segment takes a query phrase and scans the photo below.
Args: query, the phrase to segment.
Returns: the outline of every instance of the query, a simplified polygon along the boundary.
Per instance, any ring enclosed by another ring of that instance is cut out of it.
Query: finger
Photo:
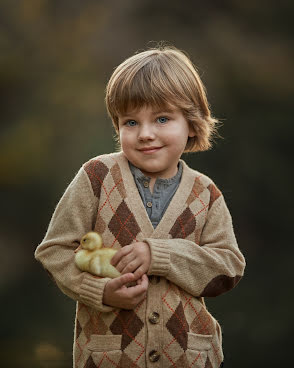
[[[141,280],[141,286],[147,291],[149,283],[149,280],[147,274],[143,274],[140,280]]]
[[[128,292],[129,291],[131,296],[134,297],[136,297],[142,294],[146,293],[146,292],[148,288],[148,277],[145,275],[143,275],[139,282],[134,286],[128,288]]]
[[[135,269],[136,271],[139,266],[140,268],[141,262],[133,256],[127,256],[129,257],[124,257],[118,265],[117,263],[116,269],[123,274],[128,273],[134,273]]]
[[[125,274],[109,281],[111,284],[112,288],[114,291],[119,289],[129,283],[133,281],[134,281],[134,274],[130,273],[126,273],[128,274]]]
[[[145,274],[143,275],[137,280],[135,281],[139,284],[142,284],[143,280],[146,279],[146,276],[148,281],[148,278],[146,274]]]
[[[118,262],[117,262],[115,266],[118,270],[118,266],[122,271],[123,268],[127,266],[127,264],[131,262],[135,257],[131,252],[126,255],[122,256]]]
[[[128,272],[133,272],[136,280],[140,279],[145,273],[146,273],[147,269],[145,269],[144,265],[141,265],[136,269]]]
[[[126,246],[117,251],[115,255],[112,258],[110,263],[112,264],[110,265],[116,266],[116,265],[121,259],[122,258],[131,252],[132,248],[132,245],[127,245],[129,246]]]

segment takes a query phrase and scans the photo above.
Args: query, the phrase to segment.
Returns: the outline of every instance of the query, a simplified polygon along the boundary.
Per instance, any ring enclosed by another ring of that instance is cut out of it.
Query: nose
[[[138,134],[138,140],[143,141],[153,140],[155,138],[155,134],[154,130],[152,126],[152,124],[142,124],[140,127]]]

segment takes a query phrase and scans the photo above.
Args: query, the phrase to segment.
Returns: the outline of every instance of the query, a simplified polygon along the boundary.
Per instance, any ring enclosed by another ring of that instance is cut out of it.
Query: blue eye
[[[168,118],[164,117],[161,117],[157,118],[157,121],[162,124],[166,123],[168,120]]]
[[[137,122],[134,120],[130,120],[126,122],[126,125],[132,127],[137,125]]]

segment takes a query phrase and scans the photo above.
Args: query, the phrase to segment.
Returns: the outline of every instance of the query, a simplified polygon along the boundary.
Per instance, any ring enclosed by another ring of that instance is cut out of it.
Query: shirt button
[[[147,202],[147,207],[151,208],[152,206],[152,202],[148,201],[150,202]]]
[[[159,323],[159,317],[160,317],[158,313],[156,312],[152,312],[149,316],[149,322],[153,323],[151,324],[155,324]]]
[[[149,183],[146,181],[145,180],[143,184],[145,188],[148,188],[149,187]]]
[[[154,350],[152,350],[149,354],[149,360],[152,362],[157,362],[160,358],[160,353],[158,351]]]

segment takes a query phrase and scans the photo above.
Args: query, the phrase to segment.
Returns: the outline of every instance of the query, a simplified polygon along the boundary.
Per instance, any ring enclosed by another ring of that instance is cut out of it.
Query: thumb
[[[133,273],[128,273],[123,275],[122,275],[112,280],[112,286],[114,290],[120,289],[122,287],[131,282],[135,280],[135,277]]]

